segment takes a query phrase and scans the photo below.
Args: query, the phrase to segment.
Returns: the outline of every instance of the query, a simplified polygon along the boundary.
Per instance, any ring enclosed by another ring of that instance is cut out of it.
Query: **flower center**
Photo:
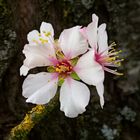
[[[55,71],[59,73],[60,74],[70,74],[71,73],[73,68],[69,62],[67,61],[61,61],[63,62],[59,62],[55,67]]]
[[[119,58],[118,54],[122,52],[121,50],[119,51],[115,51],[117,50],[113,47],[117,45],[113,42],[109,47],[108,50],[108,54],[104,55],[102,54],[105,52],[101,53],[103,52],[99,53],[96,53],[95,55],[96,61],[102,65],[110,64],[116,66],[120,66],[121,65],[121,61],[123,61],[123,59],[119,59]]]
[[[124,75],[121,73],[117,72],[116,68],[115,70],[112,70],[108,68],[105,67],[115,67],[113,68],[121,66],[121,62],[125,59],[119,59],[119,55],[117,55],[123,51],[119,50],[121,51],[115,51],[117,50],[113,47],[117,45],[113,42],[108,48],[107,52],[108,50],[108,52],[104,54],[104,53],[106,50],[102,52],[98,53],[99,52],[95,53],[95,58],[98,63],[103,66],[104,70],[105,70],[114,74],[119,75]]]

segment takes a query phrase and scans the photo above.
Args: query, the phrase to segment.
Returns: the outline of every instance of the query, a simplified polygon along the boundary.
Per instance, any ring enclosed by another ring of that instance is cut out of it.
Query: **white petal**
[[[34,31],[29,32],[27,36],[27,41],[28,39],[29,44],[36,44],[40,42],[39,39],[39,32],[36,30],[32,30]]]
[[[83,36],[87,41],[88,39],[86,32],[86,28],[88,27],[84,27],[80,29],[80,31]]]
[[[86,83],[90,85],[96,85],[101,82],[103,82],[104,78],[104,71],[101,65],[94,60],[94,50],[92,49],[82,56],[80,58],[77,63],[77,64],[74,69],[75,69],[76,72],[81,79],[82,80]]]
[[[28,74],[29,68],[23,65],[22,65],[20,69],[20,76],[23,76],[21,75],[26,76]]]
[[[86,109],[84,108],[88,105],[90,97],[90,92],[87,86],[84,84],[75,80],[71,79],[66,79],[62,86],[60,90],[60,102],[61,106],[60,109],[64,112],[67,117],[73,118],[78,116],[78,114],[82,114]]]
[[[87,51],[88,47],[87,41],[86,40],[83,36],[80,31],[81,26],[76,26],[74,27],[69,29],[65,29],[61,34],[59,40],[60,46],[62,50],[66,57],[70,59],[76,57],[81,54],[85,53]]]
[[[106,30],[106,24],[101,24],[98,29],[98,47],[99,45],[98,51],[99,53],[106,54],[107,56],[108,52],[108,38]]]
[[[58,78],[53,78],[52,74],[44,72],[40,72],[42,73],[34,74],[30,74],[25,80],[23,84],[23,91],[22,95],[27,98],[29,98],[25,101],[28,102],[38,104],[45,104],[49,102],[51,98],[52,99],[55,95],[57,90],[57,86]]]
[[[98,24],[98,20],[98,16],[96,14],[92,14],[92,20],[93,22],[97,22],[96,24]]]
[[[92,22],[88,25],[86,29],[86,33],[88,40],[89,43],[92,48],[97,48],[97,32],[98,20],[98,16],[94,14],[92,16]]]
[[[96,87],[98,94],[100,98],[100,104],[103,109],[104,103],[104,95],[103,97],[104,91],[104,86],[102,81],[101,83],[97,84]]]
[[[51,24],[50,23],[42,22],[40,27],[40,31],[43,38],[50,39],[50,37],[53,41],[54,34],[54,30]]]
[[[33,68],[43,66],[47,66],[52,65],[52,62],[49,60],[52,59],[56,58],[55,55],[54,48],[50,46],[45,45],[45,46],[38,45],[34,45],[26,44],[24,48],[23,53],[24,53],[26,58],[25,57],[24,63],[23,65],[28,68],[28,70]],[[21,73],[22,75],[22,72]]]

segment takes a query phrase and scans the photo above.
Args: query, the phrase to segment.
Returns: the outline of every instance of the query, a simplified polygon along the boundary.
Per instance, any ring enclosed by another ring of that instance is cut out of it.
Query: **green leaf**
[[[70,76],[74,79],[76,80],[80,80],[79,76],[75,73],[77,72],[72,72]]]

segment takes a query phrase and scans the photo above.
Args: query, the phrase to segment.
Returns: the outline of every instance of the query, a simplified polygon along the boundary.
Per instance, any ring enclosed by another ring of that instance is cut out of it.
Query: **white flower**
[[[117,72],[116,70],[112,70],[106,67],[116,67],[120,66],[120,62],[124,60],[123,59],[119,60],[117,54],[121,52],[121,49],[120,51],[116,51],[113,47],[117,45],[113,42],[109,47],[108,44],[108,38],[106,30],[106,25],[105,23],[101,24],[98,28],[98,16],[94,14],[92,16],[92,21],[87,27],[83,29],[83,32],[82,32],[87,39],[92,49],[93,48],[95,51],[95,60],[101,65],[103,69],[111,73],[118,75],[122,75],[122,74]]]
[[[93,49],[94,51],[94,57],[93,55],[91,59],[93,59],[96,61],[93,61],[94,63],[90,65],[94,70],[94,75],[100,79],[98,83],[99,84],[93,82],[94,81],[87,81],[88,84],[92,84],[96,86],[98,93],[100,97],[100,101],[102,108],[104,104],[104,96],[103,98],[104,90],[103,82],[104,80],[104,70],[110,72],[114,74],[121,75],[123,74],[117,72],[116,70],[112,70],[108,68],[107,67],[107,66],[116,67],[120,66],[120,62],[124,59],[118,60],[117,58],[119,57],[114,55],[116,55],[122,51],[115,52],[115,49],[112,47],[115,46],[115,43],[112,43],[109,47],[108,44],[108,38],[106,30],[106,24],[101,24],[98,28],[98,16],[94,14],[92,16],[92,21],[88,26],[81,29],[81,32],[83,35],[88,41],[91,48],[90,50],[92,54]],[[86,75],[85,77],[81,72],[81,77],[79,78],[83,79],[81,80],[86,79]],[[85,64],[85,68],[86,66],[88,67],[86,63]],[[100,72],[99,70],[100,68]]]
[[[36,30],[31,31],[27,36],[27,39],[29,43],[24,46],[23,54],[25,54],[26,59],[24,61],[23,65],[20,69],[20,75],[22,75],[26,76],[29,70],[36,67],[47,66],[51,65],[51,61],[48,60],[50,59],[54,59],[56,58],[55,53],[53,46],[54,42],[54,31],[52,25],[49,23],[42,22],[41,26],[40,27],[40,33]]]
[[[80,32],[80,26],[75,26],[75,27],[68,29],[64,30],[61,34],[57,44],[60,47],[55,47],[56,44],[53,38],[53,34],[51,37],[51,41],[47,37],[48,43],[47,41],[40,43],[36,34],[36,42],[32,41],[34,37],[34,35],[31,37],[32,32],[29,33],[28,38],[29,44],[25,45],[23,52],[25,54],[26,58],[23,65],[20,70],[20,73],[26,75],[28,70],[35,67],[42,66],[49,66],[48,69],[51,69],[51,72],[43,72],[36,74],[32,74],[28,75],[23,84],[23,96],[27,98],[26,102],[29,102],[37,104],[45,104],[49,102],[55,95],[57,90],[59,80],[64,78],[64,81],[61,87],[60,92],[60,108],[63,112],[64,110],[65,115],[72,118],[77,116],[85,111],[85,108],[88,104],[90,97],[90,92],[87,86],[79,81],[75,80],[70,77],[72,73],[75,73],[75,64],[73,65],[72,63],[73,59],[82,54],[86,52],[88,48],[88,45],[86,39],[84,39]],[[44,30],[46,32],[50,31],[53,33],[53,29],[51,25],[48,29],[46,26],[48,24],[43,22],[42,25],[44,28],[40,30]]]

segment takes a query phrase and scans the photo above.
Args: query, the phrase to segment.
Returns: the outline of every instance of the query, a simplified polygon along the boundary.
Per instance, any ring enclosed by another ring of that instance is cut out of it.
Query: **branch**
[[[46,105],[37,105],[36,107],[32,108],[32,110],[27,113],[24,118],[22,122],[18,125],[13,128],[12,129],[8,138],[8,140],[24,140],[27,136],[33,127],[41,121],[41,119],[48,115],[55,109],[58,104],[58,94]]]

